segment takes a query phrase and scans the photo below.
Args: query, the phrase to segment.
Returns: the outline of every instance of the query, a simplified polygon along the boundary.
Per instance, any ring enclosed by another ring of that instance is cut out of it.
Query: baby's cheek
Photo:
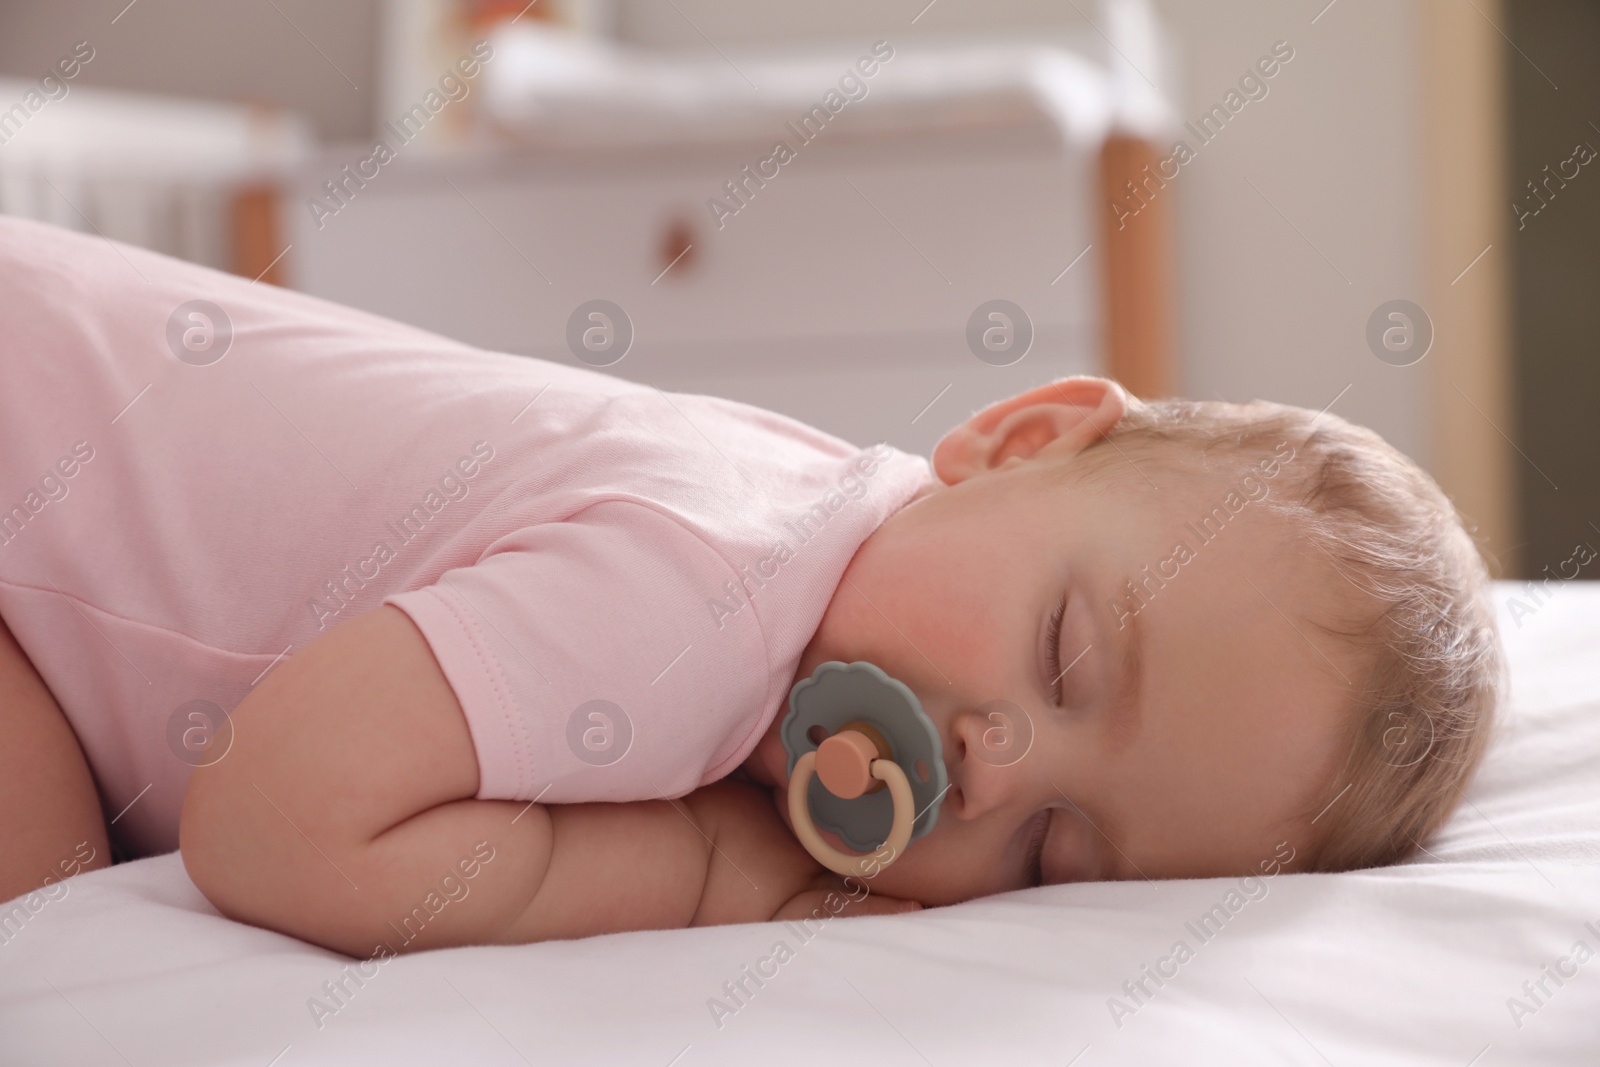
[[[917,575],[907,575],[884,596],[868,593],[876,607],[865,605],[868,611],[857,619],[864,633],[870,633],[870,644],[881,649],[894,661],[906,662],[913,676],[928,671],[931,663],[940,682],[960,683],[966,677],[994,670],[998,649],[995,634],[1000,622],[994,601],[999,591],[992,588],[988,597],[968,590],[932,569]]]
[[[917,842],[913,842],[905,854],[893,864],[881,869],[877,875],[865,881],[869,890],[887,897],[916,900],[928,905],[949,904],[976,894],[965,892],[950,872],[960,868],[933,850],[917,851]]]
[[[916,577],[907,577],[907,594],[892,617],[898,629],[952,681],[960,683],[959,675],[990,676],[1000,665],[1005,635],[1017,632],[1017,618],[1010,617],[1016,597],[1012,591],[1015,581],[1002,574],[968,575],[961,566],[928,567]]]
[[[928,626],[918,643],[954,682],[994,676],[1001,667],[1002,650],[995,636],[998,628],[994,620],[982,617],[986,614],[980,606],[969,605],[964,607],[955,607],[935,625]]]

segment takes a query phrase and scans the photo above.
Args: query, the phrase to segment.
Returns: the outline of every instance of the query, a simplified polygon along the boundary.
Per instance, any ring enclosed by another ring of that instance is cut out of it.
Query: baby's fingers
[[[899,914],[922,909],[919,902],[870,894],[860,898],[831,890],[812,889],[798,894],[783,906],[772,918],[776,921],[810,918],[824,919],[836,916],[879,915]]]
[[[850,915],[874,915],[897,914],[920,910],[923,906],[917,901],[889,897],[878,894],[869,894],[862,899],[847,898],[849,902],[841,914]]]
[[[842,894],[845,905],[839,915],[900,915],[907,912],[920,912],[923,906],[916,901],[902,901],[899,897],[885,896],[881,893],[870,893],[865,896],[859,897]],[[833,903],[837,906],[838,896]]]

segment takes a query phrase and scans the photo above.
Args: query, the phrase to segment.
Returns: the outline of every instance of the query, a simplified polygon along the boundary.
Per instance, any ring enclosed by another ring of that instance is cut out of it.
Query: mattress
[[[220,1065],[630,1063],[658,1067],[751,1063],[1020,1064],[1221,1063],[1506,1065],[1600,1063],[1600,716],[1600,586],[1554,582],[1536,591],[1506,584],[1496,588],[1512,664],[1512,701],[1486,764],[1452,821],[1412,863],[1346,874],[1069,885],[1026,890],[905,916],[635,933],[540,945],[447,950],[367,964],[221,918],[188,881],[176,854],[141,860],[70,879],[68,894],[5,922],[0,947],[0,1063]]]

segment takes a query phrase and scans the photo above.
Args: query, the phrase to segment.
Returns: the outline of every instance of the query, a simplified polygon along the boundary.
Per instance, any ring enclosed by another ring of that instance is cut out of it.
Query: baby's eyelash
[[[1038,827],[1033,833],[1028,845],[1027,856],[1032,885],[1038,886],[1043,884],[1042,869],[1042,850],[1049,826],[1049,811],[1047,810],[1037,819]]]
[[[1064,593],[1048,623],[1046,638],[1047,646],[1047,664],[1050,670],[1052,696],[1057,707],[1062,703],[1061,680],[1062,670],[1060,662],[1060,632],[1066,606],[1066,596]]]

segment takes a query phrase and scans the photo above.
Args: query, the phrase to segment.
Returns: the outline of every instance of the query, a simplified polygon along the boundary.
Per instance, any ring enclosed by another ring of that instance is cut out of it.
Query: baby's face
[[[940,731],[950,783],[936,827],[870,880],[872,890],[933,905],[1034,885],[1084,880],[1244,875],[1282,857],[1280,842],[1302,853],[1314,838],[1312,819],[1335,794],[1359,662],[1354,652],[1309,621],[1332,613],[1337,577],[1300,556],[1280,519],[1249,501],[1206,543],[1196,533],[1198,519],[1223,503],[1239,474],[1184,478],[1146,462],[1107,471],[1092,481],[1052,476],[1041,461],[1012,459],[975,472],[940,448],[934,467],[949,484],[928,490],[880,526],[856,554],[799,666],[798,680],[827,660],[868,660],[911,687]],[[775,722],[746,766],[770,784],[787,823],[785,758]],[[1144,602],[1128,598],[1127,582],[1146,579],[1146,566],[1165,583],[1147,582]],[[1046,641],[1064,596],[1057,654]],[[1037,881],[1029,846],[1044,833]]]

